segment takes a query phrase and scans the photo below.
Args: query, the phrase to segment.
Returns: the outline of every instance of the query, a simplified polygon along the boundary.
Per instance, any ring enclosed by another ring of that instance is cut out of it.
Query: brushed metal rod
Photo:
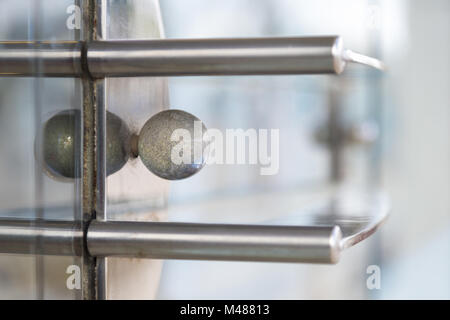
[[[116,76],[182,76],[205,75],[251,75],[274,74],[310,74],[325,73],[338,74],[343,71],[345,64],[342,43],[339,37],[313,37],[293,38],[205,39],[171,39],[144,41],[119,41],[95,42],[88,45],[88,65],[90,73],[95,77]]]
[[[19,77],[32,77],[36,76],[55,77],[80,77],[83,73],[81,64],[82,62],[82,43],[78,41],[48,42],[27,41],[0,41],[0,77],[14,76]]]
[[[144,258],[168,259],[250,261],[283,262],[335,263],[339,261],[341,236],[340,228],[336,226],[311,227],[248,225],[205,224],[183,223],[128,222],[110,221],[106,222],[92,221],[87,234],[88,251],[95,256],[137,257]]]
[[[85,43],[73,41],[53,42],[32,42],[0,41],[0,76],[35,76],[58,77],[78,77],[88,72],[93,78],[148,76],[196,76],[219,75],[331,74],[340,74],[348,62],[354,62],[381,69],[384,65],[378,60],[344,49],[342,39],[337,36],[318,37],[239,38],[205,39],[170,39],[103,41],[92,41]]]
[[[80,226],[78,226],[72,221],[53,221],[37,220],[15,219],[0,219],[0,253],[29,254],[62,255],[75,256],[80,256],[81,252],[83,233]],[[33,249],[38,240],[41,247]]]
[[[342,249],[341,245],[342,237],[340,228],[336,226],[311,227],[289,226],[243,225],[140,222],[106,221],[92,220],[85,236],[89,253],[97,257],[129,257],[165,259],[212,260],[277,262],[326,263],[337,263]],[[52,255],[79,255],[83,234],[80,227],[72,221],[37,221],[21,219],[0,219],[0,253],[33,254],[32,247],[38,238],[40,242],[39,254]]]

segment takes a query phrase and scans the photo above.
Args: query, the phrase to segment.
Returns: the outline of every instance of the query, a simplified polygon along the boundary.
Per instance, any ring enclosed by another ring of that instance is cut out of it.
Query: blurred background
[[[378,140],[369,147],[351,146],[345,148],[340,183],[361,189],[375,184],[388,192],[392,205],[392,212],[388,221],[375,236],[346,252],[338,266],[245,264],[241,263],[165,262],[159,298],[406,298],[450,298],[450,292],[450,188],[449,155],[450,105],[449,24],[450,6],[448,1],[275,1],[188,1],[166,0],[161,2],[166,34],[168,38],[201,37],[300,36],[337,34],[342,36],[346,47],[382,59],[389,69],[383,74],[352,65],[339,77],[315,76],[261,77],[185,78],[170,79],[171,106],[185,108],[205,121],[208,126],[219,128],[280,128],[280,173],[273,176],[259,176],[257,167],[233,166],[211,166],[190,180],[171,185],[170,201],[195,201],[200,198],[257,192],[266,189],[276,192],[292,188],[300,193],[315,190],[333,176],[329,150],[313,139],[315,130],[326,123],[328,110],[337,95],[344,124],[375,122],[381,131]],[[367,265],[380,265],[382,276],[381,290],[367,290],[365,283]],[[237,220],[257,219],[259,206],[256,202],[252,212],[243,213]],[[168,217],[187,219],[183,210],[173,210],[173,215]],[[290,208],[285,213],[292,213],[296,208]]]
[[[242,223],[295,223],[296,216],[324,205],[330,188],[349,189],[361,194],[382,190],[389,196],[392,209],[390,217],[375,235],[345,252],[337,265],[284,264],[225,262],[164,261],[156,299],[450,299],[450,293],[450,33],[450,3],[446,0],[313,1],[293,0],[161,0],[160,5],[166,38],[186,38],[341,35],[346,47],[384,60],[388,70],[383,73],[360,66],[349,66],[341,76],[315,76],[183,77],[169,79],[170,107],[185,110],[196,115],[210,128],[227,129],[280,129],[279,172],[274,176],[261,176],[259,165],[209,165],[190,179],[171,183],[167,201],[167,220],[172,221]],[[57,111],[80,107],[80,85],[76,79],[0,79],[0,217],[14,216],[28,208],[29,215],[54,218],[64,210],[67,219],[79,219],[79,181],[57,183],[37,169],[33,152],[35,135],[41,123]],[[40,1],[47,22],[35,31],[32,1],[3,0],[0,6],[0,40],[47,39],[79,39],[75,31],[53,26],[65,24],[67,7],[74,1]],[[36,298],[35,281],[44,274],[64,279],[65,273],[53,266],[70,262],[71,258],[46,257],[43,262],[29,257],[0,255],[0,298]],[[356,138],[334,149],[323,139],[323,130],[329,127],[332,120],[355,134]],[[75,298],[80,296],[66,290],[62,279],[61,286],[56,288],[53,282],[42,288],[44,297]],[[381,288],[372,290],[367,289],[367,268],[372,265],[380,266]]]

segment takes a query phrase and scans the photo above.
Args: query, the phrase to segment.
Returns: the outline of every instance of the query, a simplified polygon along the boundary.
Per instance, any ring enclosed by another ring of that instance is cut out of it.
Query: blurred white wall
[[[445,0],[422,1],[415,0],[406,3],[405,10],[407,19],[403,40],[399,43],[389,41],[389,29],[384,32],[386,59],[389,68],[385,82],[385,119],[384,184],[392,197],[393,211],[390,220],[382,230],[382,251],[387,276],[382,296],[388,298],[450,298],[450,141],[450,2]]]

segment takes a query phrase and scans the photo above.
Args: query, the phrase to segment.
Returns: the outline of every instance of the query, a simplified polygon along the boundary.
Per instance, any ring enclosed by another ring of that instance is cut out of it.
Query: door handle
[[[324,221],[302,226],[226,225],[179,223],[129,222],[91,220],[86,222],[83,230],[73,222],[10,220],[0,220],[0,252],[15,253],[29,253],[37,238],[42,240],[41,254],[80,254],[74,250],[83,243],[91,255],[99,257],[118,256],[151,258],[220,260],[337,263],[341,251],[363,240],[375,231],[386,218],[389,210],[388,205],[382,200],[376,200],[368,206],[363,217],[330,213]],[[258,38],[248,39],[200,39],[174,40],[63,42],[0,42],[0,76],[82,77],[90,82],[107,77],[215,75],[341,74],[348,63],[359,63],[379,69],[385,68],[382,62],[344,48],[340,36],[327,37]],[[111,174],[121,168],[131,156],[139,156],[147,168],[160,177],[171,180],[186,178],[199,171],[205,164],[204,150],[207,145],[201,136],[202,156],[189,164],[173,165],[169,150],[173,148],[172,134],[175,129],[184,129],[195,137],[193,122],[200,121],[194,116],[180,110],[168,110],[157,114],[148,120],[139,133],[131,133],[121,119],[110,113],[106,113],[106,124],[101,120],[106,130],[106,173]],[[70,129],[62,124],[69,117],[77,117],[75,111],[57,115],[46,123],[42,137],[37,143],[43,144],[43,154],[38,154],[44,166],[50,167],[56,175],[72,178],[74,144],[78,136],[74,126]],[[56,139],[62,132],[73,139]],[[58,148],[68,153],[66,157],[59,156]],[[187,148],[192,152],[196,141]],[[62,149],[66,142],[67,150]]]
[[[334,199],[336,205],[346,207],[344,211],[338,210],[319,215],[315,212],[311,215],[303,214],[303,218],[310,223],[300,222],[301,226],[283,225],[254,225],[168,222],[91,221],[83,232],[79,222],[71,221],[31,220],[27,218],[0,218],[0,253],[81,256],[81,243],[85,242],[90,255],[98,257],[126,257],[168,259],[247,261],[314,263],[338,263],[342,251],[362,241],[376,231],[387,218],[390,208],[389,202],[385,195],[379,194],[365,198],[364,204],[356,200],[354,208],[348,206],[348,198]]]
[[[340,74],[348,63],[358,63],[381,69],[385,68],[383,63],[376,59],[365,56],[344,48],[342,38],[338,36],[318,37],[239,38],[231,39],[168,39],[150,40],[94,41],[86,43],[73,41],[59,42],[0,42],[0,76],[23,76],[78,77],[84,74],[94,78],[115,77],[150,76],[234,75],[293,74]]]

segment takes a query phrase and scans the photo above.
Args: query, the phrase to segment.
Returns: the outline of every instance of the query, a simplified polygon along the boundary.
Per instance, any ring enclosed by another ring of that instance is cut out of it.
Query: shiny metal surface
[[[374,233],[387,218],[390,208],[388,199],[381,193],[358,198],[350,195],[333,196],[330,201],[316,208],[304,208],[304,212],[287,215],[284,220],[276,221],[268,218],[276,214],[267,202],[267,197],[253,199],[264,209],[259,213],[264,216],[264,222],[257,224],[189,223],[185,222],[103,221],[94,220],[90,223],[86,232],[87,248],[91,256],[102,257],[125,257],[159,259],[220,260],[313,263],[338,263],[341,252],[362,241]],[[70,254],[72,241],[81,241],[81,232],[73,227],[73,222],[48,221],[35,227],[31,220],[7,220],[0,220],[0,252],[15,253],[31,253],[25,249],[31,245],[38,235],[43,239],[42,254],[48,254]],[[270,202],[286,199],[294,204],[298,202],[292,194],[273,196]],[[246,204],[239,201],[241,207]],[[203,209],[198,208],[200,215]],[[213,215],[218,212],[208,212]]]
[[[81,61],[82,49],[82,43],[77,41],[46,42],[30,41],[0,41],[0,76],[34,76],[39,75],[51,77],[79,77],[82,73]]]
[[[126,257],[164,259],[186,259],[209,260],[288,262],[327,263],[337,263],[340,255],[342,234],[338,226],[303,227],[252,225],[202,224],[184,223],[137,222],[123,221],[100,221],[94,220],[90,223],[87,233],[88,250],[92,256],[103,257]],[[42,242],[42,255],[79,255],[78,249],[82,239],[82,233],[71,221],[46,221],[32,226],[30,220],[0,220],[0,253],[30,254],[29,248],[39,237]]]
[[[28,42],[20,43],[0,42],[0,76],[32,76],[36,75],[53,76],[80,76],[84,71],[96,78],[111,77],[218,75],[311,74],[340,74],[344,69],[348,61],[367,65],[381,70],[385,66],[378,60],[344,49],[342,39],[337,36],[318,37],[241,38],[219,39],[171,39],[90,41],[86,43],[86,50],[82,49],[82,44],[74,42],[64,43],[42,43]],[[81,61],[87,61],[83,67]]]
[[[186,259],[209,260],[293,262],[335,263],[339,260],[341,233],[339,227],[328,226],[320,227],[265,226],[249,225],[221,225],[213,224],[120,222],[109,221],[104,223],[94,222],[90,225],[87,236],[88,250],[92,255],[101,256],[140,257],[162,259]]]
[[[127,126],[118,116],[106,111],[106,79],[101,79],[96,81],[97,92],[97,103],[96,107],[97,117],[97,133],[96,137],[97,163],[97,178],[96,201],[96,212],[95,219],[99,221],[107,221],[106,205],[107,201],[106,193],[108,173],[112,173],[112,171],[117,171],[124,166],[129,157],[129,140],[130,134]],[[96,298],[99,300],[105,300],[107,295],[107,269],[106,258],[98,258],[96,261],[95,276],[96,290]],[[102,6],[97,9],[98,13],[104,11]],[[113,136],[116,141],[107,138]],[[108,158],[108,156],[114,155],[114,158]],[[104,2],[100,0],[100,5]]]
[[[194,75],[241,75],[274,74],[301,74],[334,73],[338,74],[343,71],[344,66],[342,42],[339,37],[306,37],[304,38],[261,38],[239,39],[174,39],[143,41],[119,41],[97,42],[88,44],[88,63],[89,71],[94,77],[154,75],[165,76]]]
[[[28,254],[35,253],[30,250],[38,240],[41,245],[35,254],[56,255],[80,256],[81,252],[83,234],[79,225],[77,226],[74,221],[41,221],[21,219],[0,219],[0,253]]]

